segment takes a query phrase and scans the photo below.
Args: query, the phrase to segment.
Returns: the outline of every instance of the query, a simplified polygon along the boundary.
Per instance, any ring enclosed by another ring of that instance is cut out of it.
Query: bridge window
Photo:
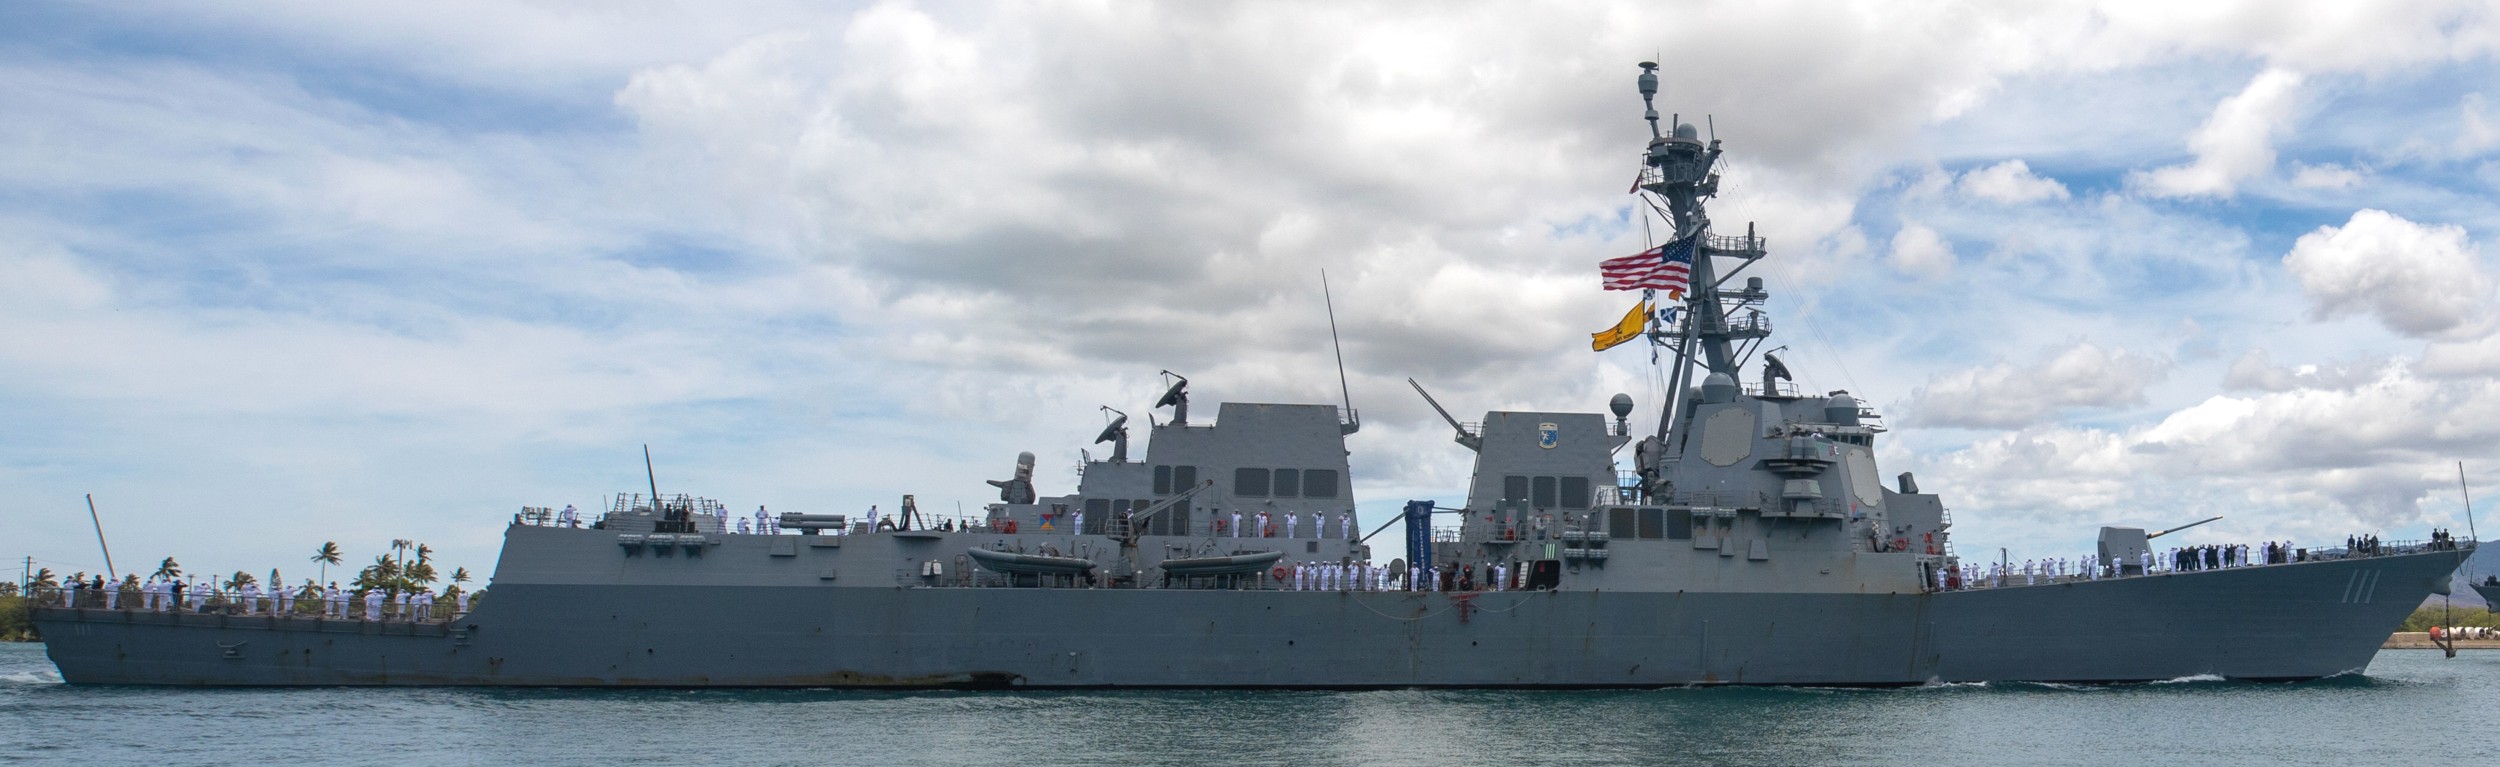
[[[1158,496],[1171,494],[1172,490],[1173,467],[1166,465],[1156,465],[1153,470],[1153,493]]]
[[[1635,510],[1628,507],[1616,507],[1608,510],[1608,534],[1610,538],[1621,539],[1631,539],[1635,537]]]
[[[1193,465],[1181,465],[1172,467],[1172,492],[1184,492],[1198,485],[1197,468]]]
[[[1556,507],[1557,497],[1557,481],[1555,477],[1547,476],[1532,477],[1533,487],[1531,505],[1538,509],[1549,509]]]
[[[1560,478],[1560,508],[1569,509],[1587,509],[1590,505],[1590,482],[1586,476],[1565,476]]]
[[[1272,474],[1273,496],[1281,498],[1291,498],[1299,495],[1301,481],[1300,472],[1295,469],[1275,469]]]
[[[1659,508],[1641,508],[1639,512],[1639,524],[1638,537],[1642,539],[1658,539],[1664,536],[1664,510]]]
[[[1693,515],[1690,509],[1675,509],[1669,511],[1667,517],[1667,538],[1673,540],[1688,540],[1692,538]]]
[[[1247,497],[1269,497],[1270,481],[1271,477],[1268,469],[1260,468],[1241,468],[1236,470],[1236,474],[1233,491],[1236,496]]]
[[[1529,478],[1524,476],[1508,476],[1504,478],[1502,500],[1506,506],[1511,502],[1524,501],[1528,499],[1530,482]]]
[[[1338,498],[1338,472],[1332,469],[1312,469],[1303,471],[1303,498]]]

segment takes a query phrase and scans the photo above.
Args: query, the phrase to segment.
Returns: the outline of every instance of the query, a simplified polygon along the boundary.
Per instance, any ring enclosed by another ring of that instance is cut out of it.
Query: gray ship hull
[[[2121,682],[2205,676],[2293,681],[2358,671],[2409,611],[2459,564],[2457,552],[2427,553],[1974,591],[1892,594],[1611,592],[1597,591],[1446,593],[1100,589],[506,584],[474,613],[444,625],[46,608],[34,615],[65,681],[82,684],[943,687],[1647,687],[1700,684],[1883,686],[1994,680]]]

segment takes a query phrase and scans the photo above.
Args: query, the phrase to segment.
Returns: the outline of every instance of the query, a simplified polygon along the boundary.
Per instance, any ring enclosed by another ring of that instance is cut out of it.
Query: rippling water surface
[[[2500,651],[2467,652],[2450,660],[2433,651],[2384,651],[2364,674],[2295,685],[2199,680],[2107,687],[2005,684],[1886,690],[1717,689],[1593,692],[1516,691],[877,693],[834,691],[611,691],[458,689],[209,689],[88,688],[64,686],[37,644],[0,644],[0,763],[101,765],[446,764],[1002,765],[1257,764],[1293,765],[1750,764],[2065,764],[2122,767],[2150,764],[2490,764],[2484,743],[2500,732]]]

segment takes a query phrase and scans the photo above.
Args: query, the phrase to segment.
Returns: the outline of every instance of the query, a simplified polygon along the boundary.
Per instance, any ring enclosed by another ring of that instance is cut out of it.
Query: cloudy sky
[[[1412,375],[1465,418],[1489,409],[1599,410],[1621,390],[1652,420],[1663,388],[1643,349],[1590,353],[1586,340],[1631,304],[1599,289],[1595,262],[1639,250],[1645,234],[1626,189],[1644,139],[1633,64],[1655,57],[1665,69],[1659,108],[1710,126],[1729,151],[1716,221],[1767,235],[1777,338],[1807,389],[1854,391],[1888,416],[1880,459],[1948,499],[1964,549],[2079,555],[2099,524],[2166,525],[2221,513],[2199,540],[2335,540],[2361,529],[2407,538],[2463,521],[2454,462],[2500,499],[2500,208],[2500,15],[2483,2],[1594,3],[474,3],[9,3],[0,22],[0,541],[56,571],[101,570],[81,495],[94,493],[124,572],[171,554],[197,572],[285,567],[293,580],[325,539],[367,559],[393,538],[419,538],[475,572],[491,567],[502,521],[522,505],[595,505],[643,485],[640,446],[651,444],[662,488],[785,511],[848,512],[914,492],[930,510],[977,509],[1021,449],[1042,455],[1041,490],[1064,493],[1107,404],[1143,417],[1166,368],[1192,376],[1199,401],[1333,402],[1338,395],[1320,274],[1332,285],[1361,432],[1350,439],[1361,506],[1376,520],[1407,498],[1462,499],[1471,459],[1402,381]]]

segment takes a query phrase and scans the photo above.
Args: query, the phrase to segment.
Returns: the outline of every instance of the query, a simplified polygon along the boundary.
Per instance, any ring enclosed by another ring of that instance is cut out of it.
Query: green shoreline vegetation
[[[15,584],[0,584],[9,593],[0,596],[0,641],[13,642],[31,642],[39,639],[34,630],[29,617],[29,611],[24,598],[15,593]]]
[[[2480,627],[2500,629],[2500,615],[2478,606],[2457,606],[2443,609],[2439,607],[2424,607],[2416,610],[2398,627],[2398,632],[2423,632],[2434,626],[2445,625],[2452,627]]]

